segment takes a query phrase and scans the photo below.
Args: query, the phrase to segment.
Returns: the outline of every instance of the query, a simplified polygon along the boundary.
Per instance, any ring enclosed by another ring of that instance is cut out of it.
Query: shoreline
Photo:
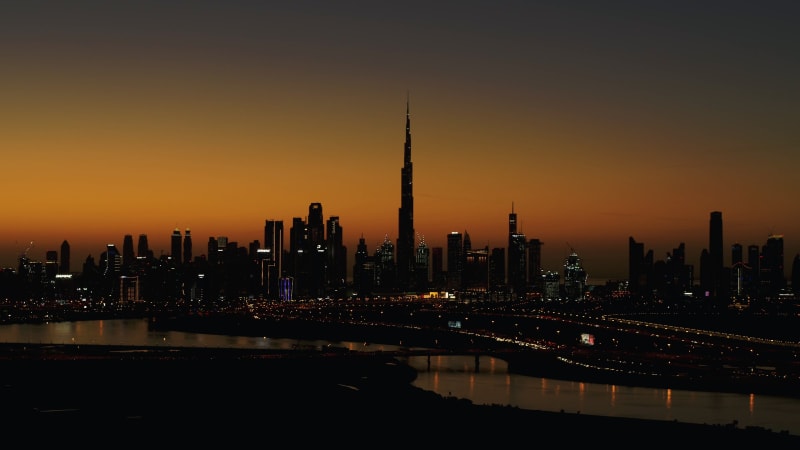
[[[427,443],[473,444],[479,441],[494,442],[497,438],[522,439],[557,439],[562,443],[589,444],[603,441],[636,444],[643,434],[664,443],[684,444],[687,439],[708,438],[720,444],[799,444],[800,437],[785,432],[754,427],[739,428],[736,424],[700,424],[522,409],[501,405],[477,405],[468,400],[442,396],[411,385],[417,371],[385,355],[367,354],[189,348],[174,349],[115,346],[2,344],[0,376],[3,398],[0,417],[6,424],[70,427],[88,424],[107,430],[126,431],[146,439],[181,436],[169,424],[186,423],[203,432],[183,439],[222,439],[226,436],[256,437],[266,425],[271,430],[294,433],[315,432],[306,439],[346,443],[361,442],[382,430],[410,443],[425,436]],[[424,430],[433,427],[444,433],[426,436]],[[365,433],[350,434],[356,426]]]

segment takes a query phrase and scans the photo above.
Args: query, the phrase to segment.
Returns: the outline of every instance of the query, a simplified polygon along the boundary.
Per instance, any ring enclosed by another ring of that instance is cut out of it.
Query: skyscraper
[[[264,273],[262,283],[266,290],[266,294],[268,298],[273,299],[278,298],[279,292],[279,279],[284,274],[283,268],[284,236],[283,221],[279,220],[266,220],[265,224],[264,241],[264,247],[268,254],[266,263],[267,267]]]
[[[64,240],[61,245],[60,251],[61,255],[60,263],[59,272],[63,274],[67,274],[70,273],[70,246],[68,242]]]
[[[527,291],[527,262],[526,251],[527,243],[526,236],[517,230],[517,216],[514,211],[512,202],[512,210],[509,216],[508,261],[508,284],[516,295],[525,295]]]
[[[124,268],[128,269],[133,264],[135,260],[135,256],[133,242],[133,238],[131,234],[126,234],[123,239],[122,260],[122,264]]]
[[[184,264],[190,264],[193,256],[192,253],[192,241],[189,228],[186,228],[183,243],[183,260]]]
[[[171,236],[171,257],[174,265],[180,265],[181,261],[181,253],[182,238],[180,230],[177,228],[175,228]]]
[[[413,166],[411,160],[411,144],[409,102],[407,98],[406,125],[404,152],[404,164],[401,170],[401,205],[399,209],[399,232],[397,242],[397,277],[399,290],[404,291],[414,290],[413,286],[415,259],[415,234],[413,220]]]
[[[425,242],[424,236],[421,236],[416,251],[416,259],[414,272],[415,278],[415,288],[417,292],[422,292],[428,290],[430,284],[429,279],[430,251]]]
[[[145,258],[149,257],[149,248],[148,239],[146,234],[140,234],[138,238],[137,253],[137,258]]]
[[[447,289],[451,291],[457,291],[461,289],[462,285],[463,253],[463,237],[461,233],[453,231],[447,235]]]
[[[724,266],[722,214],[720,211],[714,211],[710,213],[709,234],[709,261],[710,279],[712,291],[712,296],[716,297],[720,295],[724,283],[723,270]]]
[[[326,253],[327,287],[337,292],[338,295],[343,294],[343,290],[346,285],[347,265],[347,255],[346,248],[343,244],[343,230],[338,216],[331,216],[326,223],[326,243],[325,247]]]

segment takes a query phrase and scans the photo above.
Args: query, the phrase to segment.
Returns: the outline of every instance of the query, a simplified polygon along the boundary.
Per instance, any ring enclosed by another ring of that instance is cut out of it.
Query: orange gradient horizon
[[[795,124],[800,67],[790,42],[800,41],[788,10],[728,5],[724,22],[712,6],[618,4],[612,7],[587,2],[578,9],[555,5],[477,2],[408,5],[401,11],[386,5],[314,2],[283,5],[230,2],[145,3],[124,1],[103,7],[45,2],[45,9],[16,4],[0,20],[0,51],[5,61],[0,75],[4,104],[0,111],[4,204],[0,218],[0,267],[15,267],[22,251],[35,261],[69,241],[73,273],[91,255],[97,262],[109,242],[121,249],[124,236],[146,234],[154,255],[169,254],[171,231],[191,229],[194,255],[204,255],[209,237],[226,236],[245,248],[255,239],[263,244],[265,220],[282,220],[287,234],[294,217],[306,219],[309,203],[322,203],[324,218],[340,217],[351,273],[357,242],[363,236],[371,254],[385,238],[396,241],[407,99],[410,103],[415,231],[431,247],[445,247],[447,233],[469,233],[473,248],[508,246],[508,216],[513,206],[521,233],[543,242],[543,270],[561,272],[567,255],[575,250],[593,282],[628,279],[628,237],[640,242],[660,260],[682,243],[699,279],[699,255],[707,247],[710,212],[722,211],[725,264],[729,265],[731,244],[763,246],[771,234],[783,235],[785,274],[800,251],[800,211],[794,206],[800,137]]]

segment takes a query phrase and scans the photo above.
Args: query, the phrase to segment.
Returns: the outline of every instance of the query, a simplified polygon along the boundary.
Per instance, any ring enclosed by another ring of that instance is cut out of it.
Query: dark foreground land
[[[626,447],[685,445],[787,446],[800,444],[800,437],[777,431],[716,424],[704,425],[523,410],[505,406],[475,405],[468,401],[448,398],[413,387],[414,370],[385,355],[341,352],[269,351],[186,348],[175,349],[5,344],[0,349],[0,418],[7,439],[34,444],[49,442],[118,445],[202,445],[229,448],[282,445],[303,447],[310,445],[393,448],[411,445],[423,447],[491,445],[498,448],[581,444]]]

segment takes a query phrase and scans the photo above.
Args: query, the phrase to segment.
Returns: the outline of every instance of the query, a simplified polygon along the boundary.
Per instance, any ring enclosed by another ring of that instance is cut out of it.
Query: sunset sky
[[[243,246],[263,238],[265,219],[283,220],[288,232],[293,217],[306,218],[310,202],[322,202],[324,217],[339,216],[351,260],[362,235],[371,254],[385,237],[397,239],[407,97],[410,101],[416,232],[431,246],[445,246],[450,231],[469,232],[473,247],[506,247],[510,208],[517,212],[520,231],[543,242],[543,269],[562,272],[564,260],[574,248],[594,282],[627,278],[628,238],[632,236],[660,259],[682,242],[699,278],[699,254],[707,247],[710,211],[722,211],[726,266],[730,264],[731,243],[764,245],[770,233],[784,235],[786,273],[800,248],[799,180],[800,156],[800,3],[793,1],[404,1],[25,1],[0,3],[0,140],[4,202],[0,219],[0,267],[16,267],[19,254],[34,243],[27,256],[40,261],[66,239],[71,245],[71,269],[76,272],[89,254],[97,260],[109,242],[121,249],[124,235],[146,234],[156,255],[169,253],[172,229],[191,229],[196,255],[204,253],[209,236],[225,236]]]

